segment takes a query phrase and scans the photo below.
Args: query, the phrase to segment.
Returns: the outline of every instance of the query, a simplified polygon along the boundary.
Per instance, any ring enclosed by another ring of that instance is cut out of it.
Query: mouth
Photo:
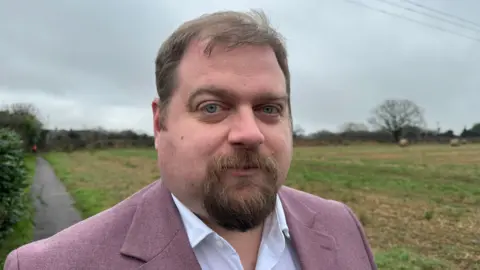
[[[260,170],[258,166],[244,166],[240,168],[230,168],[227,170],[229,174],[233,175],[234,176],[250,176],[259,172]]]
[[[255,169],[259,169],[259,166],[252,164],[248,164],[242,167],[241,168],[241,169],[246,170]]]

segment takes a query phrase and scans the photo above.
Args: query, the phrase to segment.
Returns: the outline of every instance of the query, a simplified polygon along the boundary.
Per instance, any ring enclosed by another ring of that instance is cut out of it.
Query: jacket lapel
[[[179,269],[202,270],[189,243],[188,238],[178,211],[168,190],[160,181],[156,181],[144,195],[142,200],[138,205],[123,245],[120,252],[124,255],[146,262],[138,269],[145,270],[156,269],[156,270]],[[296,197],[295,191],[287,187],[282,187],[279,194],[283,205],[292,240],[302,269],[307,270],[333,270],[338,269],[336,254],[336,244],[334,238],[325,231],[315,218],[316,213],[304,206]]]
[[[286,217],[294,248],[298,256],[302,270],[332,270],[339,269],[337,262],[337,247],[334,238],[323,229],[321,225],[316,222],[315,215],[317,214],[301,203],[296,197],[297,196],[291,188],[286,187],[282,187],[279,195],[283,205]]]
[[[120,252],[124,255],[138,259],[145,262],[139,269],[145,270],[154,269],[178,269],[201,270],[200,266],[189,243],[188,238],[178,211],[168,190],[160,181],[156,181],[144,195],[142,200],[138,205],[123,245]]]

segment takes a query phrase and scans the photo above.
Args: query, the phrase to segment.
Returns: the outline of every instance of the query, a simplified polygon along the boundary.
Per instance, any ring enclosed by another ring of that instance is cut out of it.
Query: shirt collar
[[[211,229],[189,209],[172,194],[171,195],[175,204],[178,209],[186,230],[186,231],[191,247],[194,248],[203,240],[211,234],[215,232]],[[282,203],[278,195],[277,194],[276,201],[276,206],[274,216],[279,228],[283,234],[286,238],[290,238],[289,228],[288,227],[285,214]]]
[[[288,226],[284,209],[281,201],[278,195],[277,194],[276,201],[276,207],[275,211],[277,219],[278,224],[280,229],[285,236],[286,237],[289,239],[290,239],[290,235]]]

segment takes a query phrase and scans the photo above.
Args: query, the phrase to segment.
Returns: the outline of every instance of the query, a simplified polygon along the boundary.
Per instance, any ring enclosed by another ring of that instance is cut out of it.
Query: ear
[[[159,132],[161,132],[160,127],[160,122],[159,124],[160,118],[159,99],[160,98],[156,98],[152,101],[151,106],[153,118],[153,127],[154,135],[155,149],[159,148],[158,147],[158,143]]]

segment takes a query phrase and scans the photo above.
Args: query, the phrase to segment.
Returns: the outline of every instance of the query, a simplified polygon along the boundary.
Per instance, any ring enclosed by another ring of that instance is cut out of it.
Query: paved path
[[[47,161],[42,158],[38,157],[36,161],[36,169],[32,189],[32,193],[36,212],[34,220],[35,220],[34,241],[49,237],[58,232],[82,220],[78,211],[74,208],[72,199],[61,182],[57,178],[52,168]]]

